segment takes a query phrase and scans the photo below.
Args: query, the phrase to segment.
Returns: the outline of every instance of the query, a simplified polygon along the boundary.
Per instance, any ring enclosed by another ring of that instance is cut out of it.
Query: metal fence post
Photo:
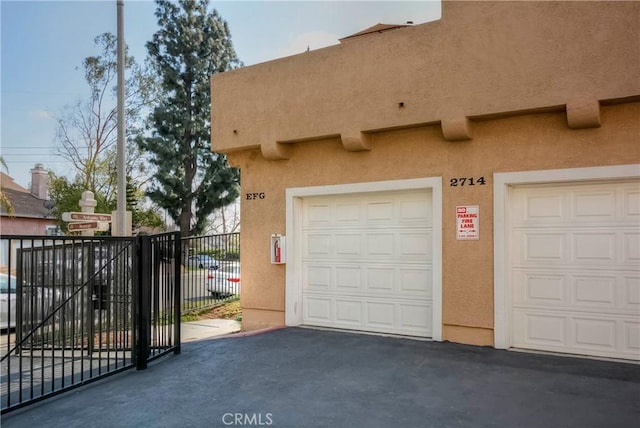
[[[150,304],[151,292],[151,240],[149,236],[139,236],[136,255],[138,262],[138,280],[136,286],[138,294],[137,306],[137,330],[138,330],[136,347],[138,351],[136,357],[136,370],[143,370],[147,368],[147,363],[150,353],[150,347],[149,343],[150,337],[150,316],[151,308]]]
[[[181,248],[182,246],[180,234],[178,232],[173,235],[174,243],[174,255],[173,259],[174,269],[174,312],[173,316],[174,322],[174,334],[175,340],[174,347],[174,354],[179,354],[181,351],[181,323],[182,301],[182,253]]]
[[[90,241],[83,241],[83,256],[86,260],[84,264],[86,267],[86,276],[90,281],[90,285],[87,291],[85,304],[86,310],[86,318],[85,322],[88,329],[88,338],[87,355],[90,356],[94,352],[95,328],[95,311],[93,305],[94,305],[95,277],[95,252],[94,243]],[[91,235],[86,236],[93,236],[93,232],[91,230]],[[83,231],[83,236],[86,234]]]

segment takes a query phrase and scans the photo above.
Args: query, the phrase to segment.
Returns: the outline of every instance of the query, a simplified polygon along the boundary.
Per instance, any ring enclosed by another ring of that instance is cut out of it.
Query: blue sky
[[[95,37],[104,32],[116,33],[116,1],[16,1],[0,0],[0,152],[16,182],[26,187],[30,180],[29,170],[38,162],[59,175],[71,176],[71,169],[55,152],[56,117],[65,107],[86,98],[88,91],[81,66],[83,58],[98,53],[92,41]],[[302,52],[308,47],[313,50],[338,43],[338,39],[357,32],[376,23],[400,24],[409,21],[419,24],[440,18],[440,1],[251,1],[235,0],[210,3],[229,24],[236,53],[246,66]],[[132,54],[141,64],[146,56],[145,44],[157,29],[154,13],[155,3],[147,0],[125,0],[124,15],[125,40]]]

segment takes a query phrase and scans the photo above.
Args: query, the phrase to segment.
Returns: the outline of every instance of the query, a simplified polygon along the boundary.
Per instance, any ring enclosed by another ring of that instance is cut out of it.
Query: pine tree
[[[131,176],[127,174],[126,179],[126,209],[130,211],[134,211],[137,209],[138,201],[138,195],[136,194],[138,189],[134,185]]]
[[[147,45],[150,62],[158,77],[162,94],[155,105],[149,119],[150,123],[149,134],[138,139],[139,146],[150,154],[149,159],[156,168],[153,184],[148,191],[149,198],[166,211],[180,227],[182,236],[198,235],[204,232],[207,217],[216,209],[222,208],[235,200],[239,193],[239,171],[228,166],[226,156],[210,151],[210,75],[242,66],[233,48],[227,23],[213,10],[209,11],[209,0],[181,0],[177,2],[162,0],[156,0],[156,13],[160,28]]]

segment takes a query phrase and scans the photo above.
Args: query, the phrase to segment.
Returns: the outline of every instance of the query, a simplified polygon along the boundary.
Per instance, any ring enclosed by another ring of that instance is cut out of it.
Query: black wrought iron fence
[[[140,348],[137,355],[136,368],[141,369],[146,368],[147,362],[169,352],[180,353],[180,323],[182,294],[181,261],[181,246],[179,233],[143,237],[140,241],[140,251],[138,292],[139,296],[137,308],[141,327],[139,340]]]
[[[0,405],[3,413],[108,375],[133,367],[144,370],[148,361],[170,352],[180,353],[181,243],[178,233],[130,238],[102,237],[48,237],[0,236],[0,356]]]
[[[184,266],[182,277],[183,289],[182,314],[201,311],[224,303],[239,298],[241,289],[240,238],[240,233],[194,237],[182,238],[182,258]]]

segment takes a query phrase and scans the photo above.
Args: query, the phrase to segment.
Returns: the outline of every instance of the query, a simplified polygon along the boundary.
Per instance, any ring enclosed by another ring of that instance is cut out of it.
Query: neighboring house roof
[[[387,31],[403,28],[410,25],[398,24],[385,24],[379,23],[375,25],[367,28],[359,32],[343,38],[339,39],[341,42],[345,40],[374,33],[381,33]]]
[[[29,190],[25,188],[14,182],[14,179],[8,175],[2,172],[0,172],[0,187],[3,189],[11,189],[15,190],[29,193]]]
[[[11,204],[13,211],[12,217],[47,218],[51,211],[44,207],[45,200],[37,198],[25,189],[21,190],[17,190],[14,188],[5,187],[5,182],[3,176],[2,186],[3,186],[2,190]],[[5,216],[9,215],[7,212],[6,207],[2,206],[0,209],[0,215]]]

